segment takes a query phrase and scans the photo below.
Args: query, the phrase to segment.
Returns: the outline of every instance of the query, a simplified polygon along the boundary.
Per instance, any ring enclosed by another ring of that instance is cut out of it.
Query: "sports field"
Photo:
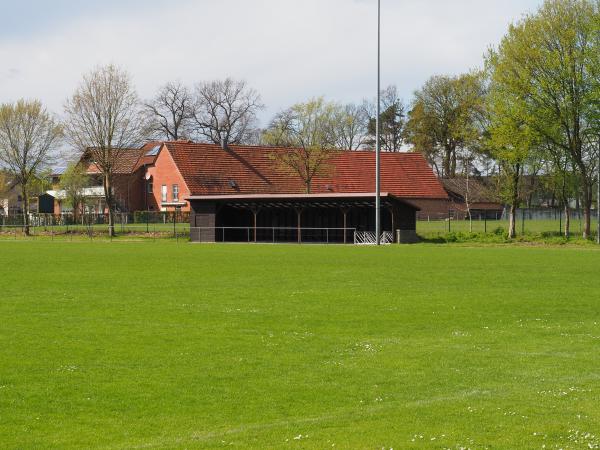
[[[0,243],[0,444],[3,449],[44,448],[352,448],[379,449],[434,448],[565,449],[600,448],[600,298],[599,283],[600,251],[589,248],[464,247],[443,245],[389,246],[384,248],[343,246],[200,245],[168,243],[5,241]]]

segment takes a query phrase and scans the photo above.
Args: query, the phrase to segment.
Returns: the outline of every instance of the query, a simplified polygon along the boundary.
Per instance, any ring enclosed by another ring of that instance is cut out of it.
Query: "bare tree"
[[[116,170],[124,152],[133,147],[138,147],[144,141],[147,131],[144,115],[129,76],[126,72],[113,65],[96,68],[84,77],[82,82],[65,105],[67,136],[74,146],[95,165],[102,175],[105,198],[109,217],[109,234],[114,236],[114,216],[116,205],[113,189],[113,184]]]
[[[313,178],[327,170],[327,164],[335,147],[336,137],[335,105],[325,103],[322,97],[305,103],[294,105],[289,109],[278,114],[264,134],[263,139],[268,145],[290,147],[284,151],[273,151],[273,158],[283,166],[300,177],[306,188],[306,193],[310,193]]]
[[[14,104],[3,104],[0,108],[0,161],[20,186],[22,193],[23,216],[24,232],[29,235],[29,204],[30,184],[35,182],[40,171],[51,163],[52,159],[51,151],[62,135],[62,129],[58,123],[37,100],[32,101],[20,100]]]
[[[203,140],[220,145],[224,150],[230,144],[242,144],[253,140],[256,135],[257,112],[264,107],[259,94],[253,89],[247,86],[246,81],[239,81],[228,78],[222,81],[218,80],[199,84],[196,88],[196,102],[193,115],[196,131]]]
[[[190,137],[192,129],[192,120],[194,116],[194,100],[192,95],[185,85],[179,82],[170,82],[159,89],[155,97],[144,105],[147,113],[151,130],[155,137],[162,138],[169,140],[177,140]]]
[[[367,131],[368,116],[364,107],[352,103],[345,105],[340,105],[336,106],[334,121],[336,125],[336,148],[343,150],[348,150],[352,151],[360,149],[367,141]]]
[[[381,91],[381,95],[380,134],[381,147],[383,151],[396,152],[400,151],[404,142],[404,132],[406,121],[406,117],[405,106],[398,94],[396,86],[391,85]],[[376,99],[372,101],[365,100],[362,107],[366,117],[367,137],[365,143],[373,148],[376,143]]]

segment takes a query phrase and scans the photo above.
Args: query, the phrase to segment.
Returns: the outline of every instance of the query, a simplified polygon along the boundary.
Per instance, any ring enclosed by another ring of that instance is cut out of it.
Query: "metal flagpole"
[[[376,244],[381,245],[381,210],[380,175],[380,91],[380,71],[381,53],[380,49],[381,39],[381,0],[378,0],[378,9],[377,13],[378,17],[377,32],[377,93],[376,120],[376,190],[376,224],[375,228],[376,238]]]
[[[598,222],[597,227],[597,242],[600,246],[600,137],[598,140],[598,155],[597,182],[598,186],[597,187],[597,218]]]

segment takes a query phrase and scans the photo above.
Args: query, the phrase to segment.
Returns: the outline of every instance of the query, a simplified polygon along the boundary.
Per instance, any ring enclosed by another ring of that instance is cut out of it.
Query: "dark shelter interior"
[[[282,243],[286,242],[313,243],[353,243],[355,231],[375,232],[375,196],[365,194],[338,196],[306,195],[277,196],[223,196],[190,198],[192,212],[190,216],[192,241],[201,242],[265,242]],[[382,231],[389,232],[395,238],[396,230],[415,231],[417,207],[388,194],[383,194],[381,201],[381,211]]]

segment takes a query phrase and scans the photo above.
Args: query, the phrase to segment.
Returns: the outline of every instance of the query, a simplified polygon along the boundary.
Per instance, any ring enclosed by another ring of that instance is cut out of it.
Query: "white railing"
[[[272,243],[308,243],[341,244],[352,243],[352,238],[355,228],[293,227],[217,227],[190,227],[190,237],[192,242],[249,242]]]
[[[376,245],[376,232],[360,231],[356,231],[354,237],[354,241],[355,245]],[[393,234],[390,232],[384,231],[381,235],[380,243],[384,245],[393,244]]]

